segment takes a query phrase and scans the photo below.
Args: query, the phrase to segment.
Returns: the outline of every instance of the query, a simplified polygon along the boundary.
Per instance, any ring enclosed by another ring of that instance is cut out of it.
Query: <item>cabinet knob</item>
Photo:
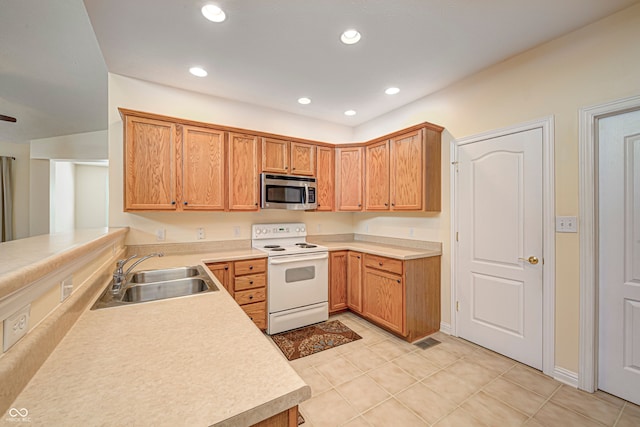
[[[397,280],[397,283],[401,283],[401,280]]]
[[[258,205],[257,201],[255,204],[256,208]]]
[[[249,269],[252,270],[253,268],[252,264],[250,267],[249,265]]]
[[[392,203],[392,206],[395,206],[395,203]]]
[[[251,286],[254,282],[255,281],[250,281],[249,283]]]
[[[294,168],[293,166],[292,170],[296,170],[295,166]]]
[[[185,200],[184,205],[188,205],[188,202],[186,201]]]
[[[250,295],[249,298],[251,301],[253,299],[253,295]]]
[[[379,262],[379,266],[383,266],[383,263],[381,262]]]
[[[174,201],[171,201],[172,206],[173,205],[177,204],[176,203],[175,199]]]
[[[226,266],[225,265],[224,270],[228,270],[229,268],[230,267]]]
[[[358,207],[361,207],[363,205],[359,204],[358,203]]]
[[[362,257],[358,256],[357,255],[357,259],[360,259]]]
[[[288,168],[288,166],[285,166],[284,169],[287,170]]]
[[[389,204],[388,203],[384,203],[385,206],[389,206]]]

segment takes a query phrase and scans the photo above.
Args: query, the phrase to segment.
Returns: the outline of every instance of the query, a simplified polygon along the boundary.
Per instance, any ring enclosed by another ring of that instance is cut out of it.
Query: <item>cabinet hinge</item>
[[[459,301],[456,301],[456,311],[459,311]]]

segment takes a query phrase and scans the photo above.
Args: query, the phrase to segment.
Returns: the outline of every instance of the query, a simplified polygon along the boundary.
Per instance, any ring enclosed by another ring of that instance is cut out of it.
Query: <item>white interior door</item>
[[[542,369],[543,351],[542,345],[543,247],[543,133],[541,127],[459,146],[458,152],[458,169],[456,203],[458,228],[456,285],[457,305],[457,335],[538,369]]]
[[[598,157],[598,193],[599,317],[598,388],[640,405],[640,110],[605,118],[599,120]]]

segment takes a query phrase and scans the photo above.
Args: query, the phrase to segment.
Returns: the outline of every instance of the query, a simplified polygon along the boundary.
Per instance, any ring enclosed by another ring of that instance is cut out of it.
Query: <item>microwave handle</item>
[[[309,202],[309,196],[308,185],[306,182],[304,185],[304,204],[308,204]]]

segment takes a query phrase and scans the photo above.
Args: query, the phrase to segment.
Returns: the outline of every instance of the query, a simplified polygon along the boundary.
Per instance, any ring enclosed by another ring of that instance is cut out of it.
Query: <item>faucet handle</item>
[[[121,270],[127,262],[137,257],[137,254],[134,254],[128,258],[119,260],[117,262],[117,268]]]

